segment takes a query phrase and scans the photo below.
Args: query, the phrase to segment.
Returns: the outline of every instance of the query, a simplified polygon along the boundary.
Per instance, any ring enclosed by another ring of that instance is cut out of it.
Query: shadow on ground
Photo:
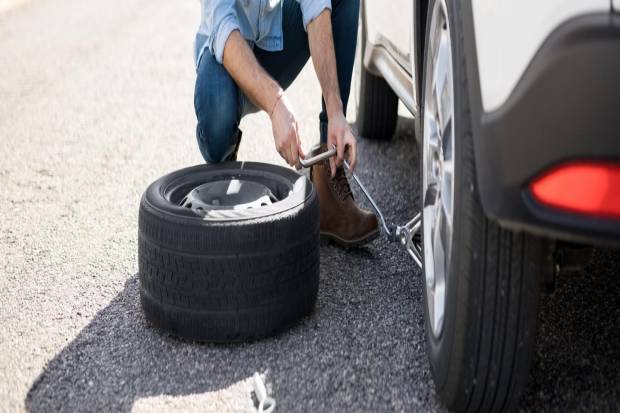
[[[119,295],[91,321],[70,344],[52,359],[32,386],[26,398],[26,408],[32,412],[67,411],[129,411],[142,399],[159,395],[186,396],[224,390],[252,376],[253,372],[267,372],[267,382],[277,401],[279,411],[424,411],[440,409],[434,397],[432,383],[424,349],[421,286],[419,275],[407,254],[379,239],[366,249],[346,251],[331,245],[321,248],[321,277],[319,297],[315,312],[292,329],[273,338],[253,343],[227,346],[187,343],[161,334],[147,324],[139,306],[139,284],[137,275],[130,276]],[[400,135],[390,144],[362,141],[358,173],[378,198],[389,220],[404,221],[414,210],[412,173],[415,163],[415,147],[410,136]],[[393,173],[393,167],[401,170],[401,176]]]
[[[530,381],[521,405],[522,409],[529,411],[551,406],[562,411],[616,411],[620,405],[620,318],[620,251],[601,249],[596,251],[592,261],[582,273],[560,276],[555,291],[543,299],[538,328],[537,345],[532,365]]]
[[[119,295],[91,321],[72,342],[53,358],[32,386],[26,398],[26,408],[32,412],[67,411],[130,411],[137,401],[157,395],[185,396],[223,391],[248,378],[255,372],[267,372],[267,380],[281,412],[302,411],[435,411],[441,409],[436,400],[426,357],[423,321],[422,283],[418,272],[404,252],[381,239],[366,249],[347,251],[331,246],[321,247],[321,291],[315,312],[292,329],[273,338],[249,344],[224,346],[187,343],[162,335],[147,324],[139,307],[137,275],[130,276]],[[525,410],[545,410],[551,407],[572,410],[613,410],[620,400],[620,340],[618,334],[620,283],[618,277],[620,253],[601,249],[584,273],[560,279],[555,293],[545,299],[540,319],[540,332],[529,385],[520,407]],[[417,160],[411,121],[400,117],[397,135],[390,144],[361,140],[358,172],[391,221],[403,222],[413,214],[417,197]]]
[[[413,381],[408,376],[421,368],[411,364],[411,345],[422,355],[419,338],[413,337],[412,317],[395,314],[412,304],[407,293],[388,286],[381,290],[349,277],[346,283],[359,291],[359,295],[343,297],[338,309],[332,308],[324,299],[337,301],[338,289],[323,285],[323,302],[313,315],[288,332],[273,338],[251,344],[226,346],[188,343],[161,334],[146,323],[139,306],[139,278],[136,274],[128,279],[122,292],[85,327],[76,338],[53,359],[32,386],[26,400],[26,408],[32,412],[67,411],[129,411],[137,400],[150,396],[203,394],[224,389],[250,377],[255,371],[267,373],[267,379],[284,411],[306,410],[314,405],[319,411],[331,411],[330,407],[339,405],[346,410],[363,408],[367,400],[359,396],[366,392],[384,393],[376,401],[380,406],[397,402],[393,407],[405,408],[414,404],[391,392],[390,386],[402,387],[401,382]],[[367,313],[380,311],[364,308],[368,299],[384,301],[390,296],[395,302],[383,310],[386,320]],[[407,345],[397,346],[390,335]],[[353,385],[362,387],[356,391],[351,391]],[[357,260],[366,260],[358,253]]]

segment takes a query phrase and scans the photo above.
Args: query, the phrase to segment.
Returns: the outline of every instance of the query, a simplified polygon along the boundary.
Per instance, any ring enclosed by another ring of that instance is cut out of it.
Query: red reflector
[[[552,169],[533,181],[530,186],[531,192],[537,201],[548,206],[571,212],[607,218],[620,218],[620,164],[591,162],[571,162]]]

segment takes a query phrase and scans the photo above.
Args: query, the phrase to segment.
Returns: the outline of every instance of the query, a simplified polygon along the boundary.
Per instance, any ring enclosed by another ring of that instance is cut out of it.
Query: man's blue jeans
[[[211,54],[207,48],[198,63],[194,102],[197,119],[197,140],[203,158],[211,164],[226,160],[233,152],[237,143],[239,122],[244,115],[257,110],[239,88],[223,66]],[[296,0],[283,0],[283,19],[282,23],[284,47],[282,51],[270,52],[254,47],[254,53],[259,63],[283,88],[287,88],[297,76],[310,57],[308,38],[303,26],[301,10]],[[332,0],[332,22],[339,86],[345,113],[349,94],[354,61],[358,26],[359,0]],[[321,142],[327,142],[327,117],[323,100],[322,111],[319,116]]]

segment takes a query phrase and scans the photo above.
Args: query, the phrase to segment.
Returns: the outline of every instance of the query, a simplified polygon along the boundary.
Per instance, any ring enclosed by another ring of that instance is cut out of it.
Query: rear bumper
[[[601,13],[578,17],[562,25],[549,37],[534,58],[509,99],[502,107],[491,113],[477,112],[481,115],[475,120],[474,144],[480,196],[486,215],[507,227],[571,241],[620,245],[620,220],[592,218],[550,209],[536,202],[527,187],[535,177],[552,167],[571,160],[600,160],[620,162],[620,14]]]

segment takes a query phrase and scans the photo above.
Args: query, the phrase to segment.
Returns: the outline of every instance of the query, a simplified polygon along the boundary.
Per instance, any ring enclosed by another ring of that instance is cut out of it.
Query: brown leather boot
[[[356,204],[343,167],[337,169],[336,176],[332,179],[328,160],[311,166],[310,178],[317,192],[320,209],[320,237],[332,240],[345,247],[358,246],[368,243],[378,236],[380,232],[376,216],[372,212],[359,208]],[[326,144],[314,147],[308,157],[314,156],[326,150]]]

